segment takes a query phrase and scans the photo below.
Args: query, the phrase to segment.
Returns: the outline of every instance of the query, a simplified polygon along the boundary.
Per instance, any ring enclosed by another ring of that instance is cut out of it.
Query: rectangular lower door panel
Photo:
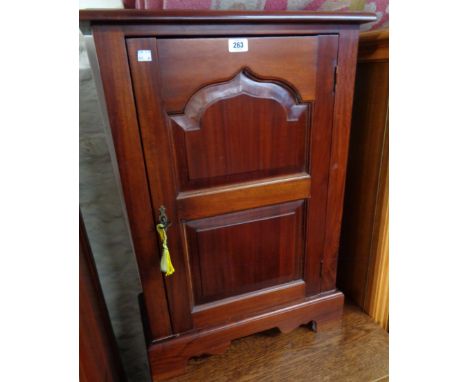
[[[303,220],[304,200],[291,202],[186,222],[187,242],[190,262],[195,306],[231,297],[301,279],[304,253]]]

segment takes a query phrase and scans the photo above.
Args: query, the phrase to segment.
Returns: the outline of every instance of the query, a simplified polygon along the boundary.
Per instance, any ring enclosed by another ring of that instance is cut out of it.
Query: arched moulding
[[[184,131],[196,130],[200,129],[200,121],[204,113],[208,107],[219,101],[235,97],[241,95],[247,95],[253,97],[274,100],[283,106],[287,113],[287,121],[298,121],[300,116],[307,108],[307,104],[302,104],[297,102],[295,97],[288,88],[280,85],[276,82],[259,81],[245,70],[242,70],[230,81],[218,84],[206,86],[195,93],[189,100],[184,110],[184,114],[172,115],[171,119],[175,121]]]

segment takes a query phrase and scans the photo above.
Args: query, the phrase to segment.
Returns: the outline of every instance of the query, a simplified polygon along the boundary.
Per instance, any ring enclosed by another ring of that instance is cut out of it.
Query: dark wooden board
[[[377,17],[372,13],[344,12],[339,13],[327,12],[301,11],[294,12],[272,11],[198,11],[189,10],[169,11],[135,10],[124,10],[94,9],[92,10],[80,10],[80,21],[107,22],[159,22],[172,23],[176,22],[193,23],[228,23],[251,22],[261,23],[288,22],[292,23],[299,22],[322,23],[354,23],[358,24],[375,21]]]

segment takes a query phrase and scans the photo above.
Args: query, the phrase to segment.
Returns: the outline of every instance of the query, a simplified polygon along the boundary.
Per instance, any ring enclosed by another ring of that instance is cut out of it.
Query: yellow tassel
[[[165,229],[163,225],[162,224],[158,224],[157,226],[157,230],[160,236],[160,237],[162,244],[162,255],[160,265],[160,269],[167,277],[175,272],[175,270],[172,264],[169,251],[167,244],[167,237]]]

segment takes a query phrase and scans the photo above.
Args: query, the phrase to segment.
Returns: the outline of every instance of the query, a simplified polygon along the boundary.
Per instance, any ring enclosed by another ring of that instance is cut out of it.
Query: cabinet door
[[[232,51],[234,40],[227,38],[128,38],[127,46],[155,220],[160,206],[164,205],[172,224],[168,232],[169,247],[176,272],[165,279],[173,330],[178,332],[220,324],[312,296],[320,292],[320,266],[323,247],[334,94],[334,78],[338,38],[334,35],[242,38],[240,51]]]

